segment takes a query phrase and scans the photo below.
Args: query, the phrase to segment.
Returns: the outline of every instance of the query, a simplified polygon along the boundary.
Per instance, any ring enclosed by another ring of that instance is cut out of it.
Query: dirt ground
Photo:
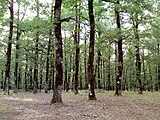
[[[135,93],[127,93],[129,92],[121,93],[124,95],[119,97],[115,96],[113,92],[106,92],[96,93],[97,100],[95,101],[88,101],[87,98],[87,93],[81,90],[80,94],[76,95],[75,95],[71,92],[67,93],[63,91],[63,104],[56,104],[50,105],[50,101],[52,97],[52,92],[48,94],[46,94],[43,92],[39,93],[35,95],[29,92],[25,93],[11,94],[10,96],[4,95],[3,96],[3,92],[0,92],[0,120],[160,120],[160,94],[159,92],[155,93],[145,93],[142,95],[138,95]]]

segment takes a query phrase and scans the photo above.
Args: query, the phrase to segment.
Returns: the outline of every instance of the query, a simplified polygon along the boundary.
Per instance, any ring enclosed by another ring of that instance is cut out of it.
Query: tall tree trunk
[[[118,59],[117,58],[118,62],[118,65],[116,77],[116,90],[115,95],[119,95],[117,96],[121,95],[121,83],[122,79],[123,65],[123,55],[122,46],[122,42],[121,27],[120,18],[119,9],[115,8],[116,20],[118,35],[118,57],[117,55]],[[117,4],[119,4],[119,0],[117,2]]]
[[[136,22],[137,23],[133,23],[135,28],[134,31],[135,39],[137,40],[135,48],[136,49],[135,53],[136,51],[136,77],[138,90],[138,94],[142,94],[143,90],[142,90],[141,75],[141,66],[140,51],[140,43],[139,45],[140,39],[139,41],[138,27],[139,24]],[[138,18],[138,15],[135,16]]]
[[[5,90],[4,89],[3,80],[3,69],[1,72],[1,81],[2,79],[1,84],[1,89]]]
[[[56,74],[55,89],[53,93],[53,97],[51,101],[51,104],[56,103],[62,103],[62,90],[63,74],[63,69],[62,62],[63,58],[62,43],[61,27],[60,17],[61,19],[61,10],[62,0],[55,0],[54,15],[54,19],[56,24],[54,29],[55,31],[56,48],[56,59],[55,63],[56,67]]]
[[[49,38],[48,45],[47,55],[46,66],[46,75],[45,88],[45,93],[48,93],[48,86],[49,82],[48,84],[49,71],[49,64],[50,52],[51,40],[50,36]],[[51,33],[53,31],[50,30],[50,35],[49,36],[53,33]]]
[[[55,72],[54,67],[54,52],[53,55],[51,57],[51,71],[52,83],[52,90],[54,90],[54,85],[55,81],[54,83],[55,79],[54,76]]]
[[[99,89],[103,88],[101,86],[101,63],[102,65],[101,60],[101,53],[99,49],[98,51],[98,64],[97,62],[98,66],[97,65],[98,68],[98,72],[97,70],[98,74],[98,89]]]
[[[84,62],[85,76],[85,89],[88,89],[88,85],[87,74],[87,47],[86,49],[87,45],[86,43],[87,41],[87,37],[86,36],[88,35],[85,35],[85,51],[84,55],[85,53],[84,58]]]
[[[80,74],[79,72],[80,79],[79,77],[80,81],[80,90],[84,89],[83,88],[82,77],[82,66],[80,62]]]
[[[19,68],[18,81],[18,90],[21,89],[22,89],[22,85],[21,72],[21,67],[19,67]]]
[[[48,83],[49,69],[49,62],[50,54],[51,44],[52,30],[51,28],[49,31],[49,36],[48,47],[47,54],[46,67],[46,75],[45,88],[45,93],[48,93]],[[51,18],[50,22],[52,23],[53,13],[53,4],[52,2],[51,11]]]
[[[76,50],[75,56],[76,54],[75,59],[75,72],[74,87],[74,94],[78,94],[78,88],[79,80],[78,82],[79,68],[79,58],[80,60],[79,56],[80,48],[79,49],[80,35],[80,30],[79,32],[80,28],[80,12],[77,4],[76,7],[76,18],[75,33],[74,38],[75,42]]]
[[[37,30],[36,37],[36,42],[35,51],[35,55],[34,68],[34,76],[33,89],[33,93],[36,94],[37,93],[38,85],[38,47],[39,37],[39,33]],[[39,20],[39,0],[36,0],[37,8],[37,17]],[[39,26],[36,27],[39,28]]]
[[[26,51],[26,59],[25,72],[25,91],[28,91],[28,53]]]
[[[67,90],[67,84],[68,80],[66,79],[68,79],[67,68],[68,68],[67,61],[67,54],[66,49],[65,51],[66,47],[64,42],[64,49],[65,50],[64,53],[65,58],[64,56],[65,62],[65,74],[64,87],[64,91]],[[65,38],[66,40],[66,37]]]
[[[13,92],[16,93],[17,93],[18,88],[17,90],[18,84],[18,73],[19,59],[19,45],[20,47],[19,41],[21,33],[20,34],[19,25],[19,12],[20,6],[18,3],[18,11],[17,15],[18,13],[18,18],[17,23],[18,21],[17,26],[17,30],[16,35],[17,33],[16,40],[16,52],[15,61],[15,65],[14,78],[14,87]]]
[[[71,74],[71,69],[72,69],[70,65],[68,75],[68,79],[66,85],[66,91],[68,92],[70,88],[70,84]],[[71,66],[72,62],[72,54],[70,52],[70,62],[69,62]]]
[[[107,90],[110,91],[111,89],[111,65],[110,61],[111,55],[110,56],[111,52],[110,48],[111,50],[111,44],[109,40],[109,52],[108,50],[109,54],[108,59],[107,71],[108,75],[107,73],[108,83],[107,88],[108,86]]]
[[[89,100],[96,100],[95,92],[94,89],[95,85],[94,74],[94,69],[93,71],[94,65],[93,66],[94,58],[94,47],[95,31],[95,24],[94,20],[93,7],[93,0],[88,0],[89,17],[90,23],[90,37],[89,52],[88,67],[88,83],[89,95],[88,93],[89,97]]]
[[[146,70],[144,57],[145,56],[144,53],[144,48],[143,51],[143,57],[142,61],[143,67],[143,80],[145,83],[146,86]]]
[[[33,70],[32,65],[30,65],[29,72],[29,77],[30,75],[29,80],[29,90],[32,91],[33,90],[33,86],[32,73],[32,68]]]
[[[8,95],[9,93],[9,84],[10,80],[9,82],[10,76],[10,71],[11,57],[12,42],[13,30],[13,20],[14,16],[13,3],[14,3],[13,0],[10,0],[10,8],[9,6],[10,14],[10,21],[9,26],[10,24],[9,31],[8,43],[7,50],[7,60],[5,74],[5,79],[4,83],[5,87],[5,94],[7,92]]]
[[[158,74],[158,91],[160,91],[160,62],[158,62],[158,72],[157,70]],[[159,42],[157,46],[158,52],[158,56],[160,52],[160,43]]]
[[[40,83],[39,88],[41,93],[42,88],[43,78],[43,63],[40,63],[40,74],[39,72],[40,76]],[[41,54],[40,62],[41,60],[42,62],[43,55]]]

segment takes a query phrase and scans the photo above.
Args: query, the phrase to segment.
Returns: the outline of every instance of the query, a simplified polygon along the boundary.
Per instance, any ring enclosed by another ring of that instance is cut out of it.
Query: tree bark
[[[121,27],[120,18],[119,9],[115,8],[116,20],[118,35],[118,57],[117,55],[118,59],[117,57],[118,63],[118,65],[116,77],[116,90],[115,95],[117,95],[117,96],[121,95],[121,83],[122,79],[123,65],[123,55],[122,46],[122,42]],[[117,4],[119,4],[119,0],[117,2]]]
[[[160,91],[160,62],[158,62],[158,72],[157,70],[158,74],[158,91]],[[160,46],[159,42],[157,46],[158,51],[158,55],[160,52]]]
[[[3,69],[1,72],[1,81],[2,79],[1,84],[1,89],[5,90],[4,89],[3,80]]]
[[[54,78],[55,74],[54,76],[55,72],[54,67],[54,52],[53,55],[51,57],[51,75],[52,79],[51,77],[52,82],[52,86],[51,84],[52,87],[52,90],[54,90],[55,76]],[[52,49],[53,49],[53,48],[52,47]]]
[[[98,72],[97,70],[98,74],[98,89],[99,89],[103,88],[101,86],[101,63],[102,65],[101,60],[101,53],[99,49],[98,51],[98,67],[97,65],[98,69]]]
[[[80,28],[80,14],[79,16],[80,12],[78,9],[79,9],[77,4],[76,6],[76,18],[75,33],[74,37],[76,49],[75,58],[75,72],[74,87],[74,94],[78,94],[78,90],[79,82],[78,78],[79,72],[79,58],[80,60],[79,56],[80,48],[79,49],[80,35],[80,30],[79,32]]]
[[[70,88],[70,84],[71,74],[71,69],[72,69],[70,65],[68,75],[68,79],[66,85],[66,91],[68,92]],[[71,66],[72,62],[72,53],[70,53],[70,62],[69,62]]]
[[[55,63],[56,69],[56,74],[55,89],[53,93],[53,97],[51,101],[51,104],[56,103],[62,103],[62,90],[63,74],[63,69],[62,62],[63,58],[62,43],[61,27],[60,17],[61,19],[61,10],[62,0],[55,0],[54,15],[54,19],[56,23],[55,28],[54,27],[55,32],[56,48],[56,59]]]
[[[40,81],[39,90],[41,93],[42,88],[42,84],[43,80],[42,81],[43,77],[43,63],[40,63],[40,74],[39,72],[40,76]],[[41,53],[40,61],[42,61],[43,55]]]
[[[8,95],[9,93],[9,84],[10,80],[9,82],[10,76],[10,71],[11,57],[12,42],[13,30],[13,23],[14,15],[13,4],[14,4],[13,0],[10,0],[10,8],[9,6],[10,14],[10,21],[9,26],[10,24],[9,31],[8,43],[7,50],[7,60],[5,74],[5,79],[4,83],[5,87],[5,94],[7,92]]]
[[[33,71],[32,65],[30,65],[29,72],[29,90],[32,91],[33,90],[33,86],[32,73],[32,69]]]
[[[15,61],[15,65],[14,78],[14,85],[13,92],[16,93],[17,93],[18,89],[18,74],[19,60],[19,45],[20,47],[19,41],[21,33],[20,34],[19,25],[19,7],[20,7],[18,3],[18,18],[17,22],[18,20],[17,26],[17,30],[16,35],[17,33],[16,40],[16,52]]]
[[[108,50],[109,54],[108,59],[107,72],[108,73],[107,76],[108,80],[107,89],[109,92],[111,89],[111,65],[110,61],[111,55],[110,56],[111,52],[111,49],[110,51],[111,47],[111,42],[109,40],[109,52]]]
[[[141,63],[140,52],[140,48],[139,45],[140,47],[139,40],[140,42],[139,38],[138,29],[138,25],[137,21],[134,25],[135,29],[134,30],[135,39],[137,40],[136,43],[136,47],[135,45],[136,52],[135,50],[136,54],[136,77],[138,90],[138,94],[142,94],[143,93],[141,79]],[[135,16],[138,18],[138,15]]]
[[[93,66],[94,58],[94,47],[95,31],[95,24],[94,20],[93,7],[93,0],[88,0],[89,17],[90,23],[90,37],[89,52],[88,67],[88,86],[89,92],[88,97],[89,95],[89,100],[96,100],[95,92],[94,89],[95,85],[94,74],[94,69],[93,71],[94,65]]]
[[[36,94],[37,93],[38,85],[38,47],[39,37],[39,33],[37,30],[36,37],[36,41],[35,45],[36,43],[35,50],[35,55],[34,68],[34,76],[33,89],[33,93]],[[37,7],[37,17],[39,20],[39,0],[36,1]],[[39,26],[36,27],[39,28]]]
[[[25,91],[28,91],[28,53],[26,53],[26,59],[25,72]]]
[[[49,69],[49,61],[50,55],[51,43],[52,29],[50,29],[49,32],[49,38],[48,45],[47,54],[46,67],[46,76],[45,89],[45,93],[48,93],[48,83]],[[51,18],[50,22],[52,23],[53,13],[53,4],[52,2],[51,13]]]
[[[84,55],[85,53],[84,58],[84,62],[85,76],[85,89],[88,89],[88,85],[87,74],[87,47],[86,49],[87,45],[86,42],[87,44],[87,37],[86,36],[88,35],[85,35],[85,51]]]

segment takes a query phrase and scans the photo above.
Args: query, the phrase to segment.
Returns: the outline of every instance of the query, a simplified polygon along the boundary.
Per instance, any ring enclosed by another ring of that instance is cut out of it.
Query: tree
[[[47,54],[46,67],[46,78],[45,89],[45,93],[48,93],[48,83],[49,69],[49,60],[50,54],[51,44],[52,30],[51,28],[49,31],[49,38],[48,45]],[[53,4],[52,2],[51,11],[51,18],[50,22],[52,23],[53,13]]]
[[[94,73],[93,74],[94,70],[93,71],[94,64],[93,66],[94,58],[94,47],[95,31],[95,24],[94,20],[93,5],[93,0],[88,0],[88,9],[89,13],[87,14],[89,14],[90,26],[90,39],[89,52],[88,67],[88,83],[89,95],[88,93],[89,97],[89,100],[96,100],[96,98],[94,88],[95,84]]]
[[[115,95],[121,95],[121,83],[122,79],[123,65],[123,58],[122,43],[122,36],[121,33],[122,35],[121,30],[120,16],[119,9],[115,8],[116,22],[117,26],[118,40],[118,51],[117,55],[119,55],[117,57],[118,61],[117,59],[118,65],[116,79],[116,90]],[[117,1],[117,5],[121,4],[119,2],[119,0]]]
[[[10,72],[11,58],[12,43],[13,29],[13,23],[14,15],[13,4],[14,4],[13,0],[10,0],[10,8],[9,6],[10,14],[10,19],[9,26],[10,24],[9,29],[9,35],[8,39],[7,54],[7,60],[5,74],[5,79],[4,83],[5,89],[5,94],[7,92],[8,95],[9,93],[9,85],[10,79],[9,81],[10,77]]]
[[[39,36],[39,31],[37,31],[36,36],[35,40],[36,38],[35,46],[35,52],[34,65],[34,77],[33,80],[34,78],[33,85],[33,93],[37,94],[35,93],[37,93],[38,85],[38,50]],[[39,21],[39,0],[35,0],[37,8],[37,18]],[[40,26],[37,26],[37,30],[39,27]]]
[[[79,56],[80,50],[79,46],[80,38],[80,8],[79,10],[78,5],[76,2],[76,18],[75,33],[74,37],[76,49],[75,58],[75,72],[74,87],[74,93],[77,94],[78,94],[78,84],[79,86],[78,82],[79,84],[78,77],[79,73],[78,75],[79,71],[79,58],[80,60]]]
[[[55,0],[54,15],[55,29],[54,27],[55,34],[55,38],[56,46],[55,44],[56,50],[56,59],[55,63],[56,69],[56,75],[55,86],[53,94],[53,97],[51,101],[51,104],[56,103],[62,103],[62,90],[63,74],[63,69],[62,62],[63,58],[62,43],[61,27],[61,10],[62,0]]]

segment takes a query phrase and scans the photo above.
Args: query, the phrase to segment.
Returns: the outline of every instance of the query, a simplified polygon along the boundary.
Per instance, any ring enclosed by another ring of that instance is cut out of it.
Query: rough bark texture
[[[62,103],[62,90],[63,74],[62,61],[63,57],[62,44],[61,26],[60,18],[61,16],[61,10],[62,0],[55,0],[54,15],[54,19],[56,24],[54,30],[55,30],[55,34],[56,48],[56,59],[55,63],[56,69],[56,75],[55,88],[53,93],[53,97],[51,101],[51,104],[56,103]]]
[[[78,79],[79,75],[78,77],[79,73],[79,58],[80,48],[79,47],[80,35],[79,28],[80,30],[80,25],[79,20],[80,22],[80,16],[78,14],[79,14],[78,5],[76,5],[76,15],[77,13],[76,19],[75,32],[74,38],[75,42],[76,49],[75,58],[75,72],[74,87],[74,94],[78,94],[78,89],[79,81]]]
[[[115,11],[116,16],[116,20],[118,35],[118,57],[117,55],[118,65],[116,77],[116,90],[115,95],[121,95],[121,83],[122,79],[123,65],[123,57],[122,44],[122,40],[121,29],[120,16],[119,11],[117,8]],[[119,4],[119,1],[117,1],[117,4]]]
[[[89,97],[89,100],[96,100],[96,98],[94,90],[95,81],[94,80],[94,69],[93,71],[94,64],[93,66],[94,58],[94,45],[95,33],[95,29],[94,31],[95,27],[94,17],[93,10],[93,0],[88,0],[89,17],[90,23],[90,39],[89,52],[88,67],[88,83],[89,95],[88,93]]]
[[[4,83],[5,89],[5,94],[7,92],[8,95],[9,93],[9,86],[10,72],[11,57],[12,42],[13,30],[13,19],[14,17],[13,4],[14,3],[13,0],[10,0],[10,8],[9,6],[10,14],[10,21],[9,26],[10,24],[9,29],[9,35],[8,39],[7,54],[7,60],[5,74],[5,79]]]

